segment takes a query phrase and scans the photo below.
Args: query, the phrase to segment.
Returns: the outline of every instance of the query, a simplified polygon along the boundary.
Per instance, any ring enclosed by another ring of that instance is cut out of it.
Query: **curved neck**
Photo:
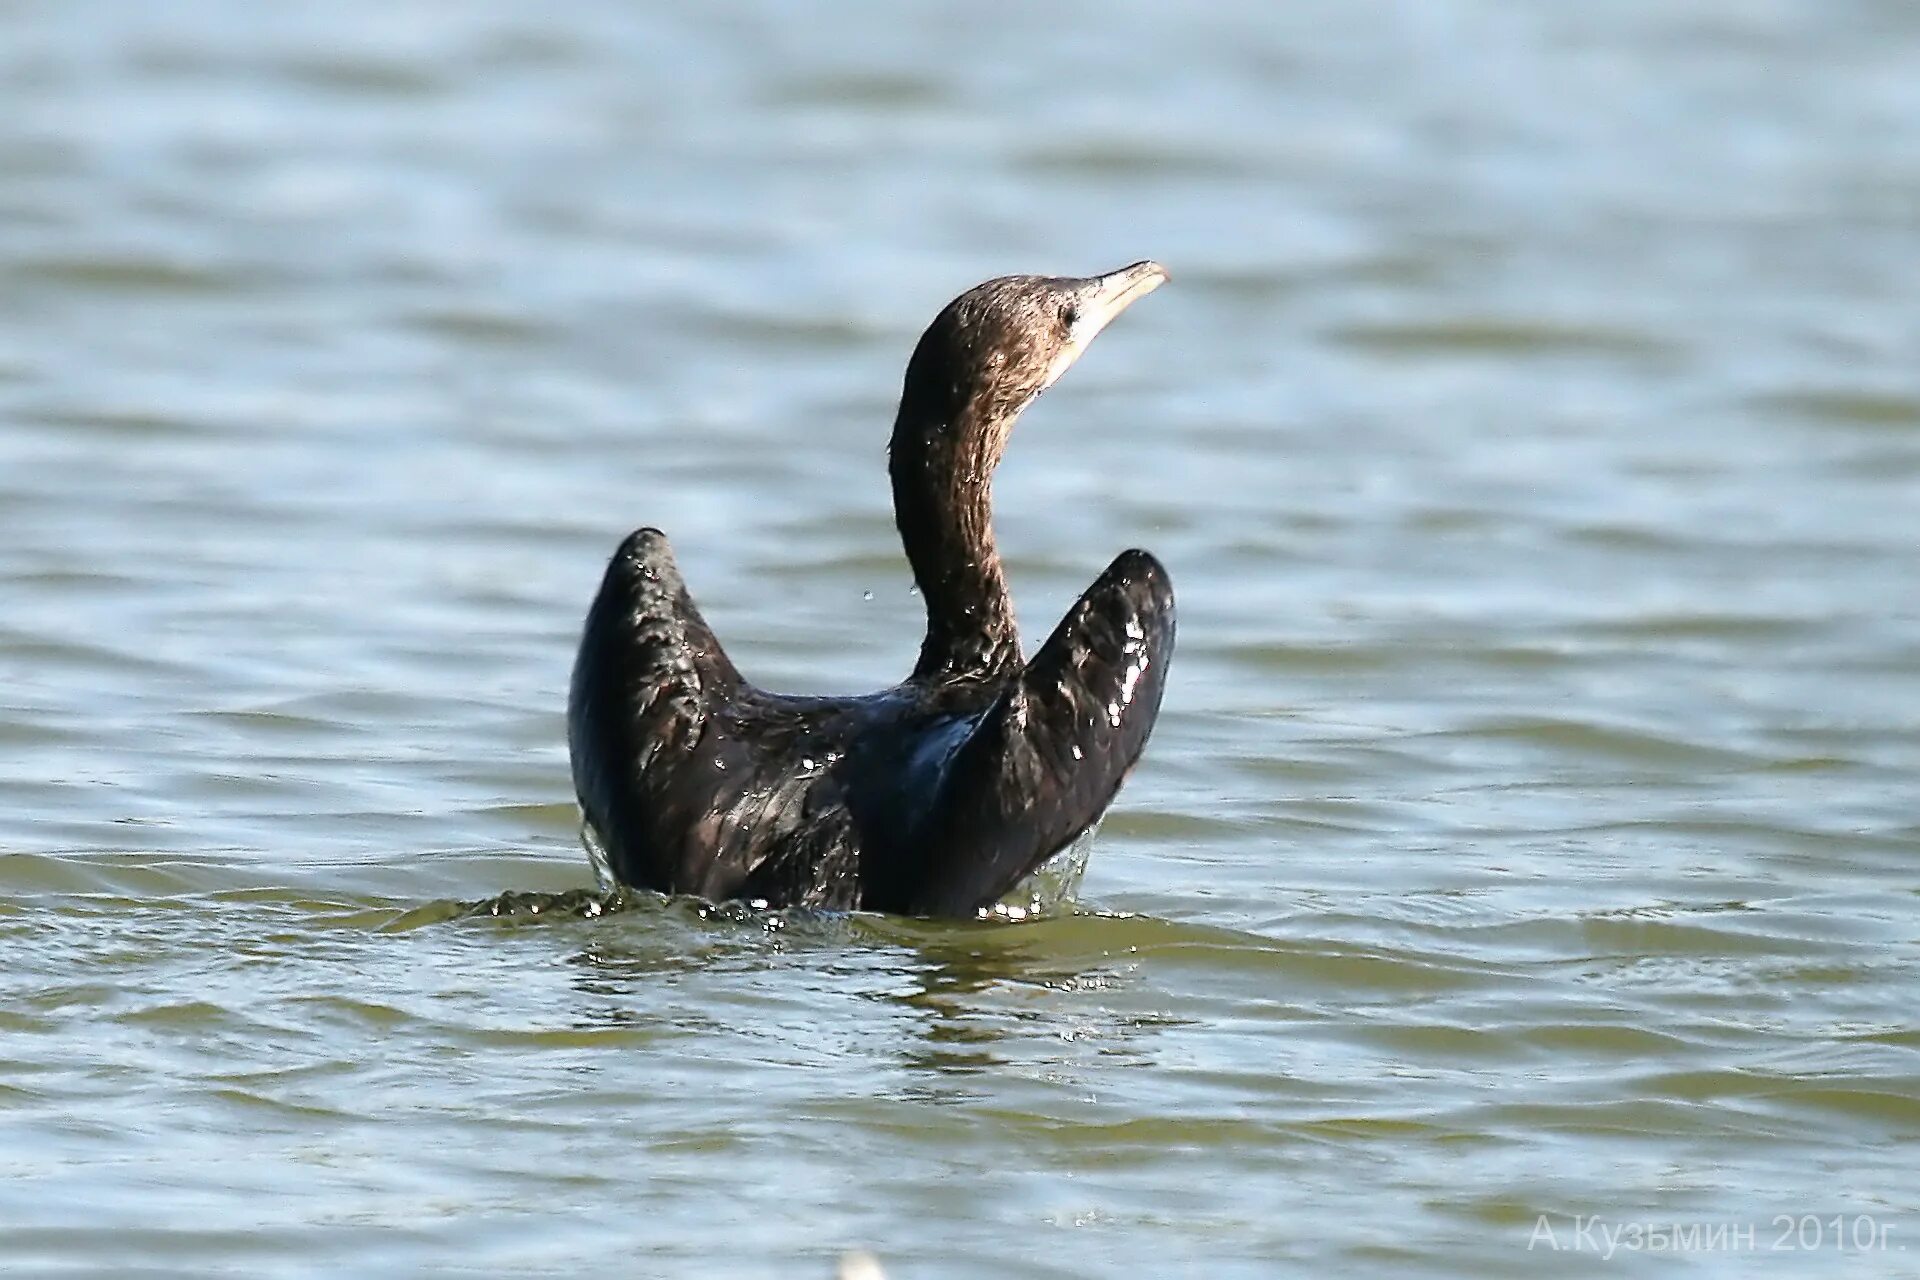
[[[1011,427],[1011,417],[983,419],[978,404],[968,404],[952,415],[916,405],[909,399],[903,401],[890,446],[890,465],[896,520],[905,551],[927,610],[927,631],[914,678],[981,676],[1020,666],[1021,658],[1012,602],[992,533],[990,488],[992,472]]]

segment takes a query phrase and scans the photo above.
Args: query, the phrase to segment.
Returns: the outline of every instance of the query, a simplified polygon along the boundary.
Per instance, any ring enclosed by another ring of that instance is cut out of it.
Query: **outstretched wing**
[[[1170,581],[1162,565],[1145,551],[1131,550],[1120,555],[1074,605],[1016,682],[996,701],[952,758],[927,825],[929,872],[908,908],[917,915],[965,915],[993,903],[1100,817],[1137,759],[1156,720],[1175,637],[1175,609]]]
[[[699,892],[701,885],[684,883],[690,869],[680,865],[680,843],[670,833],[686,829],[689,816],[676,811],[694,798],[687,787],[673,785],[701,743],[712,710],[740,686],[741,678],[691,600],[675,564],[665,534],[647,527],[626,537],[614,555],[587,618],[571,681],[568,722],[573,777],[581,806],[622,882],[670,891]]]

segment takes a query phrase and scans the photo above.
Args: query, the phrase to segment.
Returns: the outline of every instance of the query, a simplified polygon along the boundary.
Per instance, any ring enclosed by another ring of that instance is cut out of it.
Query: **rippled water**
[[[33,1274],[817,1274],[845,1247],[872,1247],[896,1277],[1602,1273],[1679,1264],[1575,1235],[1576,1218],[1734,1228],[1684,1260],[1692,1274],[1914,1274],[1920,1258],[1920,816],[1920,10],[1899,0],[1157,6],[0,4],[0,1267]],[[1157,738],[1104,831],[1073,917],[1002,927],[702,912],[682,903],[588,912],[560,721],[574,632],[611,546],[641,522],[666,527],[705,610],[749,674],[776,688],[852,692],[906,671],[920,620],[887,513],[882,438],[913,337],[953,292],[1004,270],[1092,271],[1151,255],[1175,270],[1028,419],[997,490],[1026,629],[1041,634],[1114,552],[1137,542],[1165,558],[1181,592],[1182,640]],[[1778,1214],[1870,1220],[1873,1252],[1779,1247]]]

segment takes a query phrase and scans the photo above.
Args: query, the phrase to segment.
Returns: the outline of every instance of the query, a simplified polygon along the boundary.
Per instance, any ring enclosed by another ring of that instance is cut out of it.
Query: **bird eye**
[[[1062,307],[1060,314],[1061,321],[1066,327],[1071,328],[1077,323],[1079,313],[1076,306],[1069,304]]]

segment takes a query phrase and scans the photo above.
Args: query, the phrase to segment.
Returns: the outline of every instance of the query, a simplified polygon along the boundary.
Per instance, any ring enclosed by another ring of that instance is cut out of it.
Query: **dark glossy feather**
[[[1019,677],[1008,682],[945,769],[927,836],[923,874],[907,904],[910,913],[929,915],[964,914],[997,900],[1099,818],[1136,762],[1157,716],[1175,638],[1175,609],[1170,581],[1157,559],[1142,550],[1124,552],[1079,599]]]
[[[771,695],[742,682],[685,591],[663,535],[644,529],[621,544],[590,612],[571,686],[569,732],[577,793],[620,881],[665,892],[832,908],[965,916],[987,907],[1098,819],[1141,751],[1157,712],[1174,638],[1173,598],[1164,569],[1146,552],[1127,552],[1083,595],[1027,668],[993,679],[917,679],[868,697],[837,699]]]

